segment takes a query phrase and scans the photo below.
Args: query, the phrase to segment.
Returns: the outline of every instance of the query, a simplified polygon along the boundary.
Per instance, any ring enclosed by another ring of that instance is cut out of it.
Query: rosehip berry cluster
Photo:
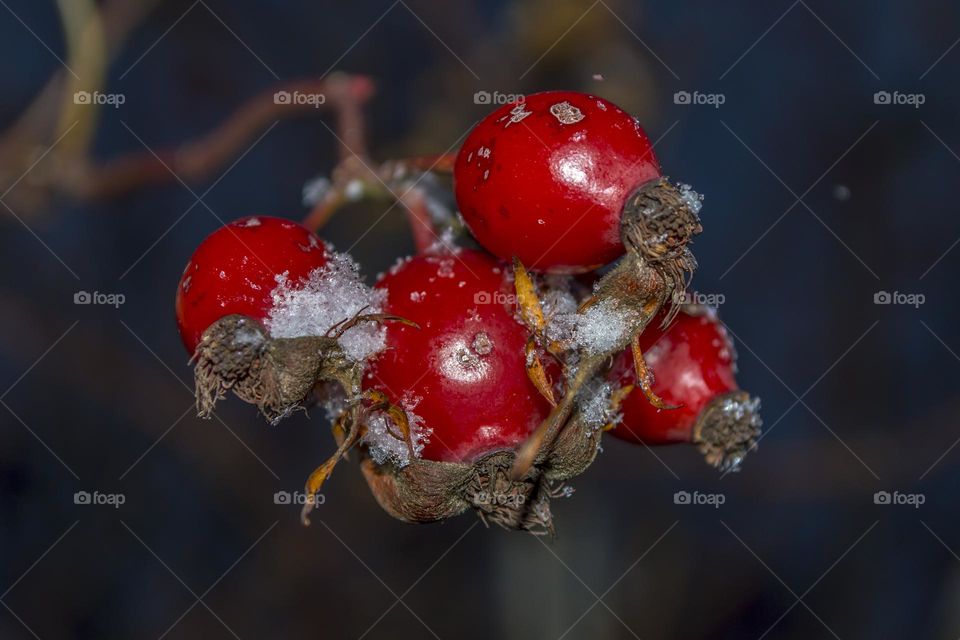
[[[479,249],[466,248],[450,233],[419,255],[401,260],[369,288],[355,263],[301,225],[277,217],[247,217],[224,226],[202,242],[186,266],[177,291],[176,312],[181,336],[195,366],[198,410],[208,416],[227,391],[257,406],[271,422],[318,404],[329,412],[337,451],[307,478],[306,493],[314,495],[349,451],[358,451],[361,469],[376,499],[387,512],[407,522],[437,521],[472,508],[482,519],[508,528],[553,533],[550,499],[573,493],[567,482],[595,462],[603,432],[644,444],[694,442],[713,466],[735,470],[759,434],[758,403],[736,387],[733,348],[714,313],[678,304],[696,264],[688,245],[700,229],[701,198],[686,185],[673,186],[662,174],[647,135],[634,118],[603,98],[572,92],[544,92],[498,109],[473,128],[453,162],[453,189],[460,212]],[[305,523],[313,501],[302,512]]]

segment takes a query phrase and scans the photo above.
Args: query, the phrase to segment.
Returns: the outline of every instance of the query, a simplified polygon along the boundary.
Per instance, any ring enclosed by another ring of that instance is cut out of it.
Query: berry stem
[[[400,203],[405,209],[417,252],[421,255],[434,245],[439,236],[436,231],[427,206],[426,194],[419,187],[411,187],[400,196]]]
[[[630,328],[616,341],[603,350],[595,353],[582,353],[573,378],[568,384],[564,397],[518,450],[510,477],[516,481],[527,473],[542,450],[549,448],[554,437],[561,430],[575,408],[578,395],[591,379],[608,366],[611,357],[630,345],[636,336],[642,333],[651,320],[670,297],[675,281],[663,274],[658,264],[652,264],[635,252],[630,250],[618,264],[597,283],[594,296],[589,302],[581,307],[581,313],[603,300],[611,302],[630,323]]]

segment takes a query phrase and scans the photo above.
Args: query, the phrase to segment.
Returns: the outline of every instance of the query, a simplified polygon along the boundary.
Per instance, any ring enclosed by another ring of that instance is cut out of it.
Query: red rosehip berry
[[[732,342],[713,309],[686,306],[665,332],[659,327],[662,312],[640,337],[641,346],[647,366],[654,379],[652,389],[665,402],[678,408],[659,410],[650,404],[637,383],[632,352],[623,352],[615,361],[609,377],[623,385],[635,385],[635,389],[621,401],[622,420],[610,433],[620,439],[644,444],[698,443],[710,463],[723,469],[736,468],[744,456],[755,444],[760,428],[759,401],[739,389],[735,378],[736,356]]]
[[[329,256],[327,247],[319,237],[295,222],[275,217],[257,216],[238,219],[218,229],[205,239],[190,258],[179,283],[176,296],[176,317],[181,338],[188,352],[193,355],[205,329],[224,316],[238,314],[261,320],[266,318],[273,303],[271,293],[277,286],[277,275],[286,274],[289,281],[295,283],[305,278],[314,270],[327,264]]]
[[[462,214],[473,235],[484,248],[507,261],[516,255],[529,269],[554,272],[585,272],[612,261],[625,251],[621,239],[621,213],[631,194],[644,184],[660,176],[660,168],[647,135],[634,117],[610,102],[591,95],[567,91],[550,91],[527,96],[524,101],[508,104],[491,113],[470,132],[457,157],[454,172],[455,196]]]
[[[427,460],[468,462],[485,452],[513,448],[523,441],[548,414],[550,406],[529,380],[526,372],[524,347],[529,333],[516,319],[506,303],[514,298],[508,268],[480,251],[458,250],[456,254],[421,255],[402,263],[379,281],[375,288],[388,291],[383,310],[416,323],[420,329],[397,323],[387,325],[387,349],[372,361],[363,381],[364,390],[378,390],[407,412],[419,456]],[[402,447],[374,419],[368,425],[368,441],[375,459],[389,457],[391,446]]]

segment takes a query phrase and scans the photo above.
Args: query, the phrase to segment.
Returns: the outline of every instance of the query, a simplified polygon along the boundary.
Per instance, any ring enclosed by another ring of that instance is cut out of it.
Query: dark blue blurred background
[[[190,252],[222,220],[261,212],[301,219],[303,183],[332,169],[337,155],[330,114],[280,122],[246,152],[189,189],[176,182],[92,205],[59,193],[35,202],[36,178],[58,170],[51,137],[15,169],[4,168],[0,236],[0,393],[0,638],[492,638],[954,638],[960,635],[960,524],[954,504],[960,472],[958,276],[956,177],[960,175],[958,101],[960,6],[930,1],[777,2],[558,1],[356,2],[161,1],[135,28],[110,65],[103,91],[124,94],[125,105],[104,109],[92,145],[97,159],[182,144],[214,128],[245,100],[283,80],[319,77],[333,68],[373,76],[378,92],[368,107],[370,152],[377,160],[448,150],[489,107],[473,103],[475,91],[514,93],[564,87],[598,93],[640,116],[666,171],[706,194],[695,288],[726,297],[720,313],[738,340],[741,384],[762,398],[767,433],[740,473],[721,477],[687,447],[647,450],[611,440],[570,499],[555,504],[556,542],[479,526],[471,514],[431,527],[403,525],[379,510],[354,464],[339,466],[312,527],[300,527],[295,507],[273,504],[275,491],[294,491],[334,446],[319,411],[269,428],[250,407],[231,399],[218,412],[223,421],[198,421],[192,411],[192,377],[173,320],[173,292]],[[12,125],[68,57],[55,1],[3,0],[0,10],[0,125]],[[352,249],[370,278],[414,246],[396,209]],[[334,219],[323,234],[337,246],[348,248],[369,229],[387,205],[355,206]],[[673,504],[675,491],[724,494],[721,508]],[[79,290],[124,294],[122,307],[74,305]],[[74,504],[77,491],[123,494],[121,507]],[[922,507],[875,503],[877,491],[923,496]],[[923,305],[874,304],[881,291],[924,295]],[[682,90],[697,96],[722,96],[723,105],[683,104]],[[78,12],[86,2],[64,0],[61,4]]]

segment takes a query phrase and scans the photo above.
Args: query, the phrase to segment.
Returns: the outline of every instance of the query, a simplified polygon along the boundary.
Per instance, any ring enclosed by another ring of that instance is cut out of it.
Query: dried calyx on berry
[[[365,359],[355,359],[343,345],[342,340],[346,332],[364,322],[406,321],[386,314],[373,313],[354,316],[345,322],[333,325],[324,336],[307,335],[289,338],[271,337],[266,328],[254,318],[234,314],[220,319],[205,330],[193,357],[198,415],[209,418],[218,402],[228,390],[244,401],[256,405],[270,422],[275,423],[298,409],[304,409],[322,400],[324,383],[333,382],[352,393],[358,390]]]
[[[654,326],[641,337],[654,392],[677,408],[667,411],[659,411],[650,406],[643,394],[634,390],[637,383],[631,353],[623,352],[616,358],[607,379],[623,390],[620,420],[610,434],[622,440],[649,445],[692,443],[696,445],[710,465],[724,471],[736,471],[748,452],[755,448],[760,432],[759,400],[739,389],[736,379],[736,352],[732,341],[714,309],[701,305],[685,304],[669,327]]]

